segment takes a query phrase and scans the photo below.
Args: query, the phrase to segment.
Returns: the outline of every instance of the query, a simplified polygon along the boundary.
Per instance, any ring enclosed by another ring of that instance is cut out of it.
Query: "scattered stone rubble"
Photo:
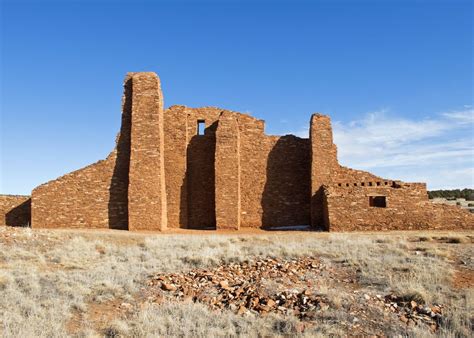
[[[221,266],[213,270],[193,270],[183,274],[158,275],[152,278],[149,285],[156,286],[169,293],[176,299],[198,301],[207,304],[216,309],[229,309],[240,314],[248,312],[265,315],[270,312],[276,312],[284,314],[292,314],[302,319],[311,319],[317,311],[329,307],[328,300],[321,295],[315,294],[307,287],[302,289],[301,284],[305,282],[304,274],[309,271],[318,272],[322,269],[318,259],[310,258],[303,258],[298,260],[284,261],[279,261],[272,259],[257,260],[251,263],[233,264],[226,266]],[[264,285],[266,280],[273,280],[283,278],[295,284],[295,288],[273,293],[267,290]]]
[[[419,297],[417,302],[413,296],[407,297],[398,296],[393,294],[391,294],[384,297],[385,306],[392,312],[396,313],[401,321],[409,326],[414,326],[420,323],[420,322],[428,325],[432,331],[436,331],[441,323],[443,322],[444,318],[442,314],[443,309],[443,305],[439,304],[434,304],[431,306],[423,305],[424,301]],[[379,300],[383,297],[379,296]]]
[[[351,294],[348,298],[353,305],[349,306],[354,327],[361,327],[359,321],[366,317],[366,308],[376,308],[387,315],[392,314],[408,327],[425,324],[434,332],[443,320],[442,305],[426,306],[421,299],[414,297],[409,298],[390,294],[385,296],[368,294],[359,290],[356,279],[341,271],[336,272],[334,268],[316,258],[304,257],[293,260],[259,259],[252,262],[224,265],[211,270],[197,269],[186,272],[151,276],[149,280],[151,299],[158,302],[165,298],[175,300],[199,302],[209,305],[214,310],[228,309],[238,314],[266,315],[272,313],[295,316],[304,322],[310,322],[326,311],[331,310],[342,310],[323,294],[318,292],[316,283],[312,276],[325,274],[324,278],[328,278],[327,273],[331,274],[330,280],[337,284],[343,283]],[[266,287],[272,281],[278,285],[273,290]]]

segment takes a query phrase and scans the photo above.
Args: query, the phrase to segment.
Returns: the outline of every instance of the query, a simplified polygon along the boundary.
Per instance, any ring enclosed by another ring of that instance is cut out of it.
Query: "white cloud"
[[[471,108],[472,109],[468,109],[461,111],[455,111],[444,113],[443,116],[449,119],[451,119],[457,122],[457,123],[468,124],[473,124],[474,122],[474,109]],[[466,108],[470,108],[469,106],[466,106]]]
[[[474,187],[474,108],[465,105],[464,110],[445,112],[430,118],[420,119],[403,118],[392,115],[387,109],[366,114],[362,119],[345,123],[333,121],[334,140],[338,148],[338,155],[340,163],[353,168],[367,170],[383,177],[403,180],[409,182],[428,182],[428,189]],[[293,134],[302,137],[308,137],[308,128],[303,128]]]
[[[299,130],[294,132],[290,132],[287,134],[291,134],[302,138],[308,138],[309,136],[309,128],[308,126],[304,126],[306,127],[303,127]]]
[[[398,117],[389,115],[387,111],[383,111],[367,114],[363,119],[345,124],[338,122],[334,122],[334,140],[338,146],[340,162],[345,165],[371,171],[382,176],[409,181],[426,181],[430,189],[441,188],[458,188],[474,186],[474,141],[473,137],[474,125],[474,112],[472,108],[461,111],[456,111],[443,113],[431,118],[417,120]]]

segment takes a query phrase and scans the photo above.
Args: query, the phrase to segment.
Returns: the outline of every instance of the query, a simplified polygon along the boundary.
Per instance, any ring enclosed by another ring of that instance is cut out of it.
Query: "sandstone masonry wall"
[[[465,210],[452,206],[444,206],[440,208],[428,201],[425,184],[413,183],[396,183],[392,186],[378,185],[373,181],[371,186],[337,186],[325,187],[325,194],[327,201],[329,215],[330,231],[371,231],[388,230],[441,229],[445,230],[458,229],[474,229],[474,215]],[[370,206],[369,198],[377,196],[385,196],[386,207],[380,207]]]
[[[327,229],[328,227],[325,207],[324,206],[324,191],[323,186],[330,184],[333,180],[334,174],[340,169],[337,158],[337,149],[333,142],[331,122],[328,116],[317,114],[313,114],[310,121],[311,162],[311,226],[314,228]]]
[[[168,225],[169,228],[187,228],[187,208],[188,204],[186,171],[187,171],[187,149],[188,145],[187,118],[187,108],[184,106],[172,106],[164,112],[164,142],[165,156],[164,155],[165,166]]]
[[[265,135],[264,121],[242,114],[214,107],[192,108],[181,106],[173,106],[164,110],[159,78],[153,73],[129,73],[125,80],[122,107],[122,124],[115,148],[106,159],[41,185],[33,190],[31,200],[31,223],[33,227],[53,228],[58,227],[85,227],[139,230],[162,230],[166,228],[237,229],[244,227],[270,227],[304,225],[310,224],[314,227],[334,231],[414,229],[472,229],[474,215],[455,207],[431,204],[428,200],[425,184],[403,182],[382,178],[367,172],[339,166],[329,117],[315,113],[311,118],[309,140],[290,135],[282,136]],[[29,220],[30,200],[26,197],[0,197],[0,214],[9,225],[24,225]]]
[[[237,120],[235,115],[230,112],[224,111],[221,115],[218,122],[218,129],[216,135],[215,168],[215,195],[216,217],[216,229],[229,229],[238,230],[240,227],[241,211],[241,190],[240,183],[241,179],[240,160],[240,134]]]
[[[217,122],[222,111],[222,109],[210,107],[202,108],[187,108],[187,130],[188,140],[186,158],[187,167],[186,174],[187,206],[188,228],[216,228],[215,200],[215,157],[216,135]],[[204,135],[198,135],[198,121],[201,121],[205,127]]]
[[[256,119],[247,115],[239,114],[238,119],[240,131],[241,195],[241,227],[271,227],[301,225],[309,224],[310,210],[309,206],[310,186],[310,151],[309,140],[300,138],[290,135],[280,137],[265,135],[264,130],[264,121]]]
[[[32,193],[32,203],[31,224],[32,228],[62,228],[66,227],[79,228],[101,228],[128,229],[128,179],[130,148],[131,109],[131,100],[132,82],[130,76],[127,76],[124,83],[124,94],[122,100],[122,118],[121,129],[116,141],[116,146],[106,159],[93,164],[36,187]]]
[[[168,204],[169,227],[212,228],[216,227],[216,202],[218,198],[216,194],[219,169],[216,164],[220,155],[217,147],[216,134],[219,130],[219,117],[223,115],[232,115],[237,122],[240,148],[238,159],[240,163],[241,227],[258,227],[309,224],[309,200],[310,178],[309,140],[290,136],[280,137],[264,135],[264,122],[250,116],[213,107],[195,108],[180,106],[174,106],[165,111],[165,154],[166,184]],[[197,126],[199,121],[204,122],[206,129],[203,135],[197,135]]]
[[[164,155],[169,228],[216,228],[215,203],[215,151],[216,139],[215,134],[219,117],[223,110],[215,107],[191,108],[183,106],[172,106],[164,112],[164,127],[165,151]],[[198,135],[198,122],[202,122],[206,129],[202,135]]]
[[[14,195],[0,195],[0,225],[17,226],[26,226],[30,225],[31,219],[31,200],[30,196]]]
[[[82,228],[90,227],[93,228],[109,228],[109,203],[110,195],[109,190],[111,185],[114,166],[114,156],[109,159],[101,161],[79,170],[73,172],[38,187],[33,190],[32,195],[32,228],[59,228],[63,227]]]
[[[128,226],[130,230],[164,230],[167,225],[167,209],[165,184],[163,114],[163,100],[159,78],[155,73],[134,73],[130,75],[132,82],[131,141],[129,175],[128,198]]]

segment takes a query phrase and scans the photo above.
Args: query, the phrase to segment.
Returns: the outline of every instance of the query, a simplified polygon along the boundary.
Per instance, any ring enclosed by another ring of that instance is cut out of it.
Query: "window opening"
[[[369,199],[369,206],[371,207],[386,208],[386,197],[384,196],[370,196]]]
[[[197,135],[204,135],[205,133],[205,120],[198,120],[197,123]]]

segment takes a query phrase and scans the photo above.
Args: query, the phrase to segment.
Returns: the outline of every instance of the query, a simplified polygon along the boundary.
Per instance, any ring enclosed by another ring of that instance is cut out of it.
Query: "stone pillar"
[[[166,192],[165,188],[163,122],[163,98],[160,85],[160,81],[156,73],[129,73],[132,81],[131,138],[130,164],[129,173],[128,202],[129,230],[164,230],[167,225]]]
[[[215,165],[215,196],[216,218],[216,229],[227,229],[238,230],[240,227],[241,205],[240,196],[240,138],[238,124],[236,119],[231,112],[223,112],[219,118],[216,134]]]
[[[168,228],[187,228],[187,209],[188,204],[187,197],[187,153],[188,140],[187,129],[187,108],[184,106],[173,106],[166,110],[164,118],[165,152],[165,170],[167,197],[167,206]]]
[[[328,230],[327,218],[325,215],[324,191],[323,186],[328,184],[332,181],[332,176],[338,166],[337,157],[337,149],[333,142],[331,122],[329,117],[321,114],[313,114],[311,118],[310,127],[311,157],[311,226],[315,228],[323,228]]]

